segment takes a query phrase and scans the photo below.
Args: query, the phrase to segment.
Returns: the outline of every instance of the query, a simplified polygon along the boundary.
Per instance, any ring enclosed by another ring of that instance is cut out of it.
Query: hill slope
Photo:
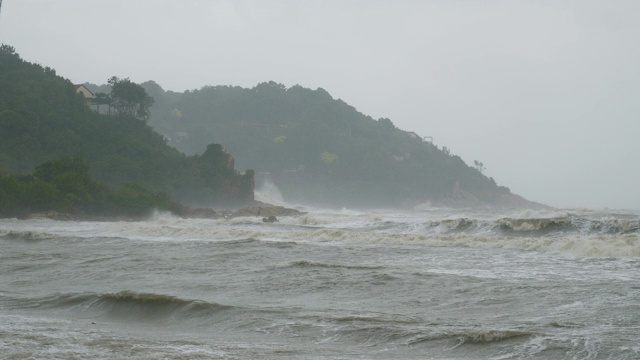
[[[164,138],[144,122],[133,117],[100,115],[91,110],[69,81],[58,76],[53,69],[30,63],[20,58],[11,46],[3,45],[0,49],[0,172],[7,174],[30,173],[41,163],[66,156],[78,156],[88,161],[92,175],[108,185],[117,186],[127,183],[138,183],[157,191],[164,191],[185,203],[202,206],[223,205],[249,202],[253,200],[253,171],[241,174],[234,170],[234,159],[219,145],[208,145],[207,151],[201,155],[187,156],[167,144]]]
[[[361,113],[343,101],[334,99],[323,89],[312,90],[297,86],[288,88],[274,82],[262,83],[251,89],[226,86],[205,87],[197,90],[180,93],[165,91],[155,82],[142,84],[155,99],[150,125],[169,139],[169,144],[188,154],[199,154],[209,142],[220,143],[236,156],[238,168],[255,168],[257,185],[269,181],[278,185],[286,200],[326,206],[393,206],[410,207],[423,203],[450,206],[538,206],[510,193],[508,188],[499,186],[479,170],[469,166],[460,158],[423,140],[416,134],[399,129],[388,119],[375,120]]]

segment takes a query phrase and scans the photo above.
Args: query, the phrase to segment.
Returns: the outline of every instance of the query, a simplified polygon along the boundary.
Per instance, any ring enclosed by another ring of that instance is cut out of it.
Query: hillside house
[[[81,94],[84,98],[85,99],[88,106],[90,107],[94,104],[95,94],[82,84],[78,84],[76,85],[75,86],[76,92]]]

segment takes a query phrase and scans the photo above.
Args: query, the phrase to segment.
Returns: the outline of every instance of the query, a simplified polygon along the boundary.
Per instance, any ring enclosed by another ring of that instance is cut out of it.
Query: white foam
[[[264,183],[258,188],[254,192],[254,196],[255,200],[265,203],[274,205],[279,206],[289,206],[284,200],[281,192],[279,188],[273,183],[268,181]]]
[[[201,241],[210,242],[247,239],[272,240],[312,243],[337,243],[341,242],[371,244],[406,244],[442,247],[493,248],[515,249],[590,257],[640,257],[640,235],[637,231],[626,233],[598,233],[572,232],[543,236],[510,236],[490,231],[476,225],[469,231],[448,231],[462,221],[460,217],[444,221],[434,230],[431,221],[425,220],[423,214],[383,213],[379,212],[371,213],[346,211],[324,211],[304,215],[300,217],[282,217],[276,224],[263,224],[260,218],[211,219],[184,219],[175,217],[167,213],[156,213],[150,221],[134,222],[63,222],[48,220],[0,220],[0,234],[18,233],[41,234],[48,239],[63,236],[88,239],[106,238],[129,239],[133,241]],[[619,226],[621,220],[605,219],[604,223],[616,222]],[[524,227],[531,226],[524,222]]]

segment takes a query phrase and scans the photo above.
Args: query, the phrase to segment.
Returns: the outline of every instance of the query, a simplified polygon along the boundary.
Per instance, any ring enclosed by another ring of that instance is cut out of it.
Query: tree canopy
[[[220,143],[234,155],[236,166],[241,169],[250,168],[256,170],[257,182],[268,179],[278,185],[286,200],[333,206],[394,206],[452,198],[463,192],[482,201],[491,201],[507,191],[445,148],[441,149],[414,133],[400,129],[388,118],[375,119],[361,113],[340,99],[335,99],[324,89],[308,89],[297,85],[289,88],[272,81],[259,84],[252,88],[228,86],[209,86],[181,93],[165,91],[153,82],[143,83],[157,97],[148,124],[168,139],[169,144],[188,154],[202,154],[210,143]]]
[[[153,98],[149,96],[143,87],[133,82],[129,78],[119,79],[118,77],[114,76],[108,80],[108,83],[111,88],[110,99],[111,97],[111,104],[119,114],[133,116],[139,119],[146,121],[151,114],[150,109],[154,102]]]
[[[98,181],[115,190],[129,183],[137,183],[152,191],[166,192],[179,201],[193,206],[219,206],[253,201],[253,173],[241,174],[233,168],[217,168],[219,163],[228,164],[232,158],[226,151],[220,151],[205,159],[198,156],[188,156],[167,145],[165,138],[156,132],[144,121],[136,121],[127,112],[110,116],[99,114],[92,110],[70,81],[55,75],[55,70],[22,60],[12,47],[4,45],[0,47],[0,174],[8,176],[47,172],[44,168],[35,169],[42,164],[65,157],[80,157],[89,163],[89,173]],[[118,80],[116,89],[131,88],[139,95],[141,87],[126,80]],[[137,106],[134,113],[141,114]]]
[[[0,217],[20,217],[39,212],[55,211],[70,214],[77,214],[99,216],[142,216],[147,215],[154,209],[178,212],[182,211],[182,206],[172,200],[167,194],[159,192],[153,192],[138,184],[126,184],[115,190],[110,189],[96,180],[89,172],[89,164],[81,158],[73,157],[59,159],[44,163],[38,166],[32,175],[26,175],[0,176]]]

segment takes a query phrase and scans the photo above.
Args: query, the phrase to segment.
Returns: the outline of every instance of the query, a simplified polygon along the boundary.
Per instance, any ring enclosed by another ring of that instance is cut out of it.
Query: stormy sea
[[[309,213],[265,224],[260,218],[184,219],[158,212],[144,222],[87,222],[0,219],[0,359],[636,359],[640,358],[640,213],[632,211],[554,210],[527,211],[434,209],[425,207],[409,212],[387,210],[363,211],[303,208]]]

